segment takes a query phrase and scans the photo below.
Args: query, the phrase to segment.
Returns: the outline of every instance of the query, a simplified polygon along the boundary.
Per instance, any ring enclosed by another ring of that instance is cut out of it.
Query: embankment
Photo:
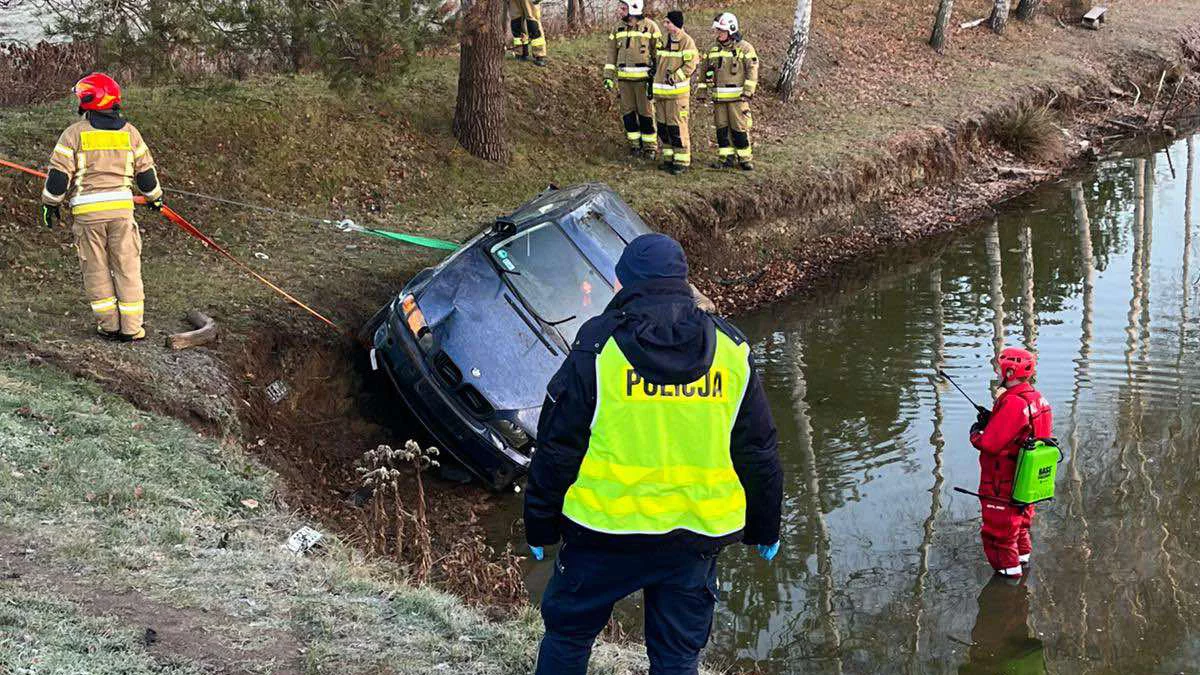
[[[808,287],[850,262],[967,223],[996,202],[1048,179],[1106,145],[1106,119],[1140,122],[1150,111],[1160,73],[1167,72],[1162,99],[1183,81],[1167,121],[1195,108],[1197,31],[1194,0],[1126,0],[1112,7],[1105,31],[1085,31],[1057,22],[1060,5],[1052,2],[1032,25],[1014,21],[1002,37],[983,30],[955,31],[945,55],[934,54],[923,42],[929,16],[906,5],[873,0],[820,10],[797,98],[785,105],[764,91],[755,102],[755,173],[704,169],[714,155],[711,115],[701,101],[693,107],[695,171],[678,178],[626,160],[613,99],[599,87],[602,33],[552,40],[549,68],[506,62],[506,107],[513,160],[503,168],[466,156],[449,135],[457,56],[443,51],[424,55],[403,80],[377,92],[335,92],[315,76],[193,81],[173,86],[128,88],[126,109],[153,147],[165,185],[458,241],[551,183],[605,181],[618,190],[655,226],[685,241],[702,287],[730,315]],[[141,216],[151,341],[134,347],[97,342],[78,285],[77,259],[66,232],[33,227],[40,187],[24,176],[0,175],[0,349],[54,362],[146,408],[187,420],[195,429],[223,438],[280,473],[289,505],[311,521],[330,525],[356,543],[370,541],[352,462],[370,447],[421,434],[389,398],[375,397],[361,377],[358,352],[149,213]],[[261,272],[352,330],[439,254],[344,234],[324,225],[173,194],[171,203]],[[510,580],[518,557],[481,548],[483,511],[511,507],[511,499],[447,482],[430,487],[430,529],[440,555],[430,579],[439,586],[494,605],[521,598]],[[74,110],[64,102],[0,110],[0,156],[40,165]],[[760,81],[772,82],[786,47],[791,4],[757,0],[735,6],[764,63]],[[1021,110],[1048,108],[1062,151],[1031,162],[1015,157],[1002,123]],[[159,343],[189,308],[216,316],[224,334],[220,345],[180,355],[163,351]],[[963,18],[987,14],[988,0],[963,0],[955,8]],[[292,393],[277,405],[269,403],[265,388],[280,379]],[[687,13],[702,46],[710,10]],[[1016,176],[1000,176],[997,166],[1018,168]]]

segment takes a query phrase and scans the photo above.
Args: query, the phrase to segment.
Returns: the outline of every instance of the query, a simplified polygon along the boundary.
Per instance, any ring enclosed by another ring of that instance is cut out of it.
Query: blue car
[[[549,189],[476,235],[439,265],[422,270],[363,329],[372,340],[371,367],[386,372],[400,395],[438,445],[493,489],[502,490],[525,473],[536,445],[535,433],[547,383],[564,359],[581,325],[603,311],[614,294],[616,262],[628,241],[651,230],[607,185],[586,184],[563,189]]]

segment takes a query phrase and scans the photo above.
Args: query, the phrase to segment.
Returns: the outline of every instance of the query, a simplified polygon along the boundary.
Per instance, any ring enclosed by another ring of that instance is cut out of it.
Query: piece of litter
[[[323,538],[322,534],[308,526],[304,526],[295,532],[288,538],[286,546],[292,552],[299,555],[307,552],[317,547]]]
[[[23,478],[25,474],[19,471],[15,470],[13,470],[10,475],[14,478]]]
[[[261,252],[254,252],[254,256],[259,259],[264,260],[269,260],[269,256],[265,253]]]
[[[290,390],[287,384],[281,380],[276,380],[266,387],[265,392],[269,402],[273,405],[277,404],[287,397]]]
[[[251,497],[246,499],[242,499],[240,503],[244,506],[250,509],[255,509],[259,507],[259,502]]]

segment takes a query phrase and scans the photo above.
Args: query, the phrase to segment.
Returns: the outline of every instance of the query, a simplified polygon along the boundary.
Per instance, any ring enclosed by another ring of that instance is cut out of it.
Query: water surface
[[[1200,233],[1195,222],[1197,169],[1192,138],[1136,157],[1108,160],[1092,172],[1061,181],[1003,208],[997,219],[877,263],[817,299],[776,306],[737,321],[750,337],[774,411],[786,474],[782,552],[770,565],[739,546],[722,554],[722,592],[708,660],[762,673],[1198,672],[1200,645],[1194,629],[1200,608],[1200,360]],[[951,488],[978,486],[977,454],[966,440],[975,413],[960,394],[930,377],[941,367],[984,402],[993,383],[990,360],[1005,343],[1026,344],[1040,355],[1039,387],[1055,407],[1057,434],[1071,453],[1060,467],[1057,500],[1039,507],[1034,529],[1035,564],[1019,586],[994,581],[978,542],[979,502]],[[529,580],[536,588],[550,566],[542,565]],[[621,609],[636,622],[636,598]]]

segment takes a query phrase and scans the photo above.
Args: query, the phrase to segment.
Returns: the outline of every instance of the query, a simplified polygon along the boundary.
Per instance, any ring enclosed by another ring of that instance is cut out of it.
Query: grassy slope
[[[538,634],[537,620],[529,613],[506,622],[492,622],[448,595],[389,582],[387,569],[370,564],[334,537],[322,555],[298,559],[280,545],[302,523],[274,503],[275,478],[237,452],[197,435],[176,421],[145,413],[85,382],[70,379],[55,368],[0,360],[0,533],[0,673],[35,667],[37,672],[115,672],[118,663],[129,673],[188,673],[240,667],[257,673],[296,668],[314,672],[491,673],[529,673]],[[196,611],[196,629],[222,646],[218,653],[181,658],[146,650],[142,637],[145,627],[161,626],[155,605]],[[134,592],[146,614],[122,620],[93,616],[87,598]],[[637,659],[606,645],[599,654],[596,672],[626,672]],[[2,573],[31,549],[37,553],[19,580]],[[255,497],[261,505],[252,511],[239,502]]]
[[[1095,75],[1109,54],[1168,51],[1173,45],[1173,26],[1188,15],[1188,0],[1126,0],[1113,7],[1111,27],[1100,33],[1061,28],[1047,15],[1033,26],[1014,21],[1002,38],[981,30],[955,32],[945,56],[936,55],[923,44],[929,17],[909,6],[878,2],[856,3],[842,9],[818,7],[809,59],[796,105],[785,106],[766,95],[756,104],[756,151],[761,170],[753,175],[698,170],[681,180],[625,162],[612,101],[596,84],[602,44],[598,34],[551,42],[553,66],[541,70],[510,61],[506,65],[510,135],[516,156],[500,168],[467,156],[448,135],[457,64],[455,55],[434,55],[421,62],[403,83],[377,95],[335,94],[314,78],[274,78],[239,84],[211,83],[130,91],[128,112],[153,145],[166,184],[289,207],[321,215],[380,222],[397,229],[461,240],[485,219],[516,205],[550,182],[607,181],[642,210],[743,187],[747,193],[791,188],[885,152],[890,139],[922,127],[968,117],[1027,87],[1056,85]],[[356,323],[414,270],[436,259],[432,254],[334,232],[328,227],[176,197],[174,204],[242,256],[261,251],[271,258],[254,264],[340,318]],[[74,283],[76,263],[63,235],[29,230],[38,189],[27,177],[0,176],[0,239],[6,271],[0,306],[8,332],[44,338],[84,330],[88,320]],[[264,308],[278,308],[265,293],[154,217],[146,215],[149,321],[160,324],[191,306],[211,307],[226,320],[258,320]],[[72,119],[68,105],[0,111],[0,155],[40,164],[59,129]],[[791,8],[788,3],[748,2],[736,6],[764,61],[763,82],[774,81],[784,49]],[[710,113],[697,104],[692,131],[701,161],[712,155]],[[707,44],[706,10],[687,16],[701,44]],[[986,13],[986,0],[958,4],[959,18]]]

